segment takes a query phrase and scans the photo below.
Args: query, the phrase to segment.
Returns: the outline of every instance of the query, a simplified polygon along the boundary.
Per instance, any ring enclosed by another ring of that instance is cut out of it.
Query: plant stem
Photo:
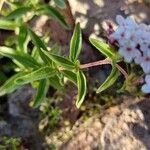
[[[107,58],[106,59],[93,62],[85,64],[81,64],[80,67],[80,69],[89,68],[90,67],[102,65],[107,64],[111,64],[111,59]]]
[[[110,58],[106,58],[106,59],[93,62],[85,64],[81,64],[80,67],[80,69],[83,69],[92,67],[102,65],[108,64],[112,64],[112,60]],[[129,78],[128,77],[128,74],[127,73],[120,65],[116,64],[116,66],[120,72],[124,75],[125,79]],[[65,69],[63,67],[59,67],[59,71],[63,71]]]
[[[127,73],[122,67],[117,64],[116,65],[116,66],[120,72],[121,72],[124,76],[126,80],[128,78],[128,74]]]
[[[80,67],[80,69],[89,68],[95,66],[103,65],[108,64],[112,64],[112,62],[110,58],[106,58],[106,59],[93,62],[85,64],[81,64]],[[126,79],[127,79],[128,75],[126,71],[120,66],[117,64],[116,65],[116,66],[121,73],[123,74]]]

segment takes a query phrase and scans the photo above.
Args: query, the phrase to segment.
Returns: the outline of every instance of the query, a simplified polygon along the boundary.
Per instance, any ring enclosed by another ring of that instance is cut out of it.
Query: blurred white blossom
[[[146,75],[145,79],[145,83],[142,87],[142,91],[145,93],[150,93],[150,75]]]
[[[143,70],[146,76],[145,79],[145,83],[142,87],[142,91],[145,93],[150,93],[150,26],[149,26],[145,24],[137,24],[131,17],[123,18],[122,16],[118,15],[116,18],[116,22],[118,23],[118,27],[113,33],[109,35],[110,42],[115,41],[119,47],[119,51],[118,51],[125,61],[129,63],[133,61],[137,64],[139,64]]]

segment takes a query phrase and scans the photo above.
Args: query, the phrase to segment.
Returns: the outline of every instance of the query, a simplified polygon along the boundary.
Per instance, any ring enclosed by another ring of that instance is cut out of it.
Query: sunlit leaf
[[[60,80],[58,73],[57,75],[53,76],[50,78],[49,77],[50,85],[54,88],[60,90],[62,89],[62,84]]]
[[[49,86],[49,81],[47,79],[44,79],[40,80],[40,82],[38,88],[37,94],[33,104],[34,109],[35,108],[39,106],[40,106],[40,105],[44,99],[48,90]]]
[[[19,30],[18,41],[19,49],[22,51],[27,52],[27,28],[23,25],[21,26],[20,26]]]
[[[115,82],[118,78],[120,74],[119,70],[115,67],[113,67],[111,73],[110,74],[104,82],[97,90],[96,92],[99,93],[105,90],[114,84]]]
[[[9,20],[19,18],[24,15],[28,12],[32,10],[31,9],[30,7],[21,7],[17,9],[11,12],[11,13],[4,17],[5,19]]]
[[[20,77],[26,75],[26,72],[22,72],[18,73],[13,76],[4,83],[0,88],[0,96],[4,95],[8,93],[10,93],[19,88],[19,86],[20,88],[22,84],[16,84],[15,80]]]
[[[61,56],[56,55],[48,53],[47,51],[42,50],[45,55],[49,57],[49,59],[50,59],[56,63],[58,65],[62,66],[63,68],[70,69],[74,69],[75,68],[75,64],[73,63],[68,59]]]
[[[80,107],[84,100],[86,95],[87,90],[86,83],[86,78],[84,74],[82,73],[84,72],[79,71],[77,74],[77,80],[78,92],[76,104],[77,108],[81,108]]]
[[[26,75],[21,77],[16,80],[16,83],[21,84],[25,84],[35,81],[43,79],[49,78],[55,75],[56,75],[57,72],[55,70],[48,66],[44,67],[41,67],[41,68],[34,71],[30,72]]]
[[[35,33],[30,29],[28,27],[28,31],[31,38],[35,46],[36,46],[40,49],[41,48],[45,50],[47,50],[47,49],[44,43],[36,34],[37,33]]]
[[[66,77],[76,85],[77,85],[77,77],[76,73],[73,72],[68,70],[62,70],[61,73],[63,73],[65,77]]]
[[[47,48],[43,41],[30,29],[28,29],[28,31],[34,45],[38,48],[39,54],[41,58],[43,61],[44,62],[47,64],[51,65],[51,63],[49,59],[50,58],[46,58],[48,57],[41,51],[41,49],[46,50],[47,50]]]
[[[9,57],[10,58],[16,60],[24,66],[27,67],[36,68],[40,66],[36,61],[34,58],[33,58],[28,54],[21,53],[17,52],[13,49],[8,47],[1,46],[0,49],[0,54],[3,56]]]
[[[94,47],[96,47],[101,53],[107,57],[114,58],[116,54],[116,53],[112,47],[104,42],[97,39],[90,38],[90,41]]]
[[[4,19],[0,19],[0,29],[11,30],[15,30],[17,26],[18,27],[20,25],[16,23],[16,22]]]
[[[58,10],[51,6],[45,5],[43,6],[41,6],[37,11],[40,13],[38,14],[49,15],[55,19],[62,25],[66,28],[68,28],[68,25],[66,21],[65,20],[64,16],[61,15]]]
[[[76,61],[77,60],[81,50],[82,44],[82,37],[81,32],[80,25],[78,22],[77,25],[75,27],[73,35],[71,39],[70,46],[70,56],[69,57],[71,61]]]

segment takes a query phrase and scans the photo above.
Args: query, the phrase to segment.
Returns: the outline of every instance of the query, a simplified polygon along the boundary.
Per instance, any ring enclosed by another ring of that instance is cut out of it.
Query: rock
[[[112,2],[112,0],[75,0],[77,1],[68,0],[70,4],[72,11],[74,17],[77,22],[80,22],[82,28],[84,32],[87,36],[91,35],[91,34],[98,37],[102,37],[102,25],[106,20],[112,21],[110,22],[115,23],[116,14],[117,15],[130,16],[130,15],[134,17],[136,21],[146,23],[150,23],[149,16],[150,16],[150,12],[149,5],[148,5],[142,1],[146,1],[148,4],[150,1],[150,0],[116,0]]]
[[[8,111],[7,113],[3,115],[4,120],[0,121],[0,136],[16,137],[21,138],[27,148],[32,149],[41,150],[45,150],[46,147],[43,145],[44,141],[38,130],[38,119],[39,111],[36,109],[34,109],[29,106],[29,102],[32,100],[35,95],[35,93],[36,91],[28,85],[25,86],[17,90],[16,92],[9,94],[8,99]]]
[[[66,143],[61,145],[58,149],[63,150],[81,150],[79,149],[86,150],[93,150],[97,149],[110,150],[133,150],[137,149],[144,150],[150,149],[150,122],[149,118],[150,114],[150,101],[147,97],[147,99],[142,98],[124,97],[125,98],[119,97],[122,98],[123,103],[122,104],[111,107],[110,108],[103,111],[103,113],[94,116],[88,120],[86,122],[82,123],[76,127],[75,126],[72,128],[73,132],[72,136]]]
[[[9,106],[8,110],[10,115],[13,116],[29,116],[35,118],[38,114],[37,110],[33,109],[30,106],[29,108],[29,103],[34,97],[36,93],[36,91],[32,88],[30,88],[32,87],[28,85],[26,86],[25,86],[13,93],[8,96],[8,108]]]

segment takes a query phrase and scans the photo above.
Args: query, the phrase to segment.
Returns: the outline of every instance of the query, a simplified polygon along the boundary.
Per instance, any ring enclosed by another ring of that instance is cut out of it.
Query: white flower
[[[126,19],[119,15],[116,16],[116,21],[119,25],[124,27],[126,29],[132,29],[132,30],[136,28],[137,28],[137,24],[136,23],[131,17],[127,17]]]
[[[146,83],[142,86],[142,91],[145,93],[150,93],[150,75],[146,75],[145,80]]]
[[[150,51],[150,41],[147,41],[145,44],[141,43],[140,44],[140,50],[144,52],[143,53]]]
[[[119,52],[121,56],[123,56],[125,61],[128,62],[130,62],[135,58],[140,56],[140,54],[139,50],[134,47],[130,46],[131,45],[127,45],[123,47],[121,47],[119,48]]]
[[[141,67],[142,67],[143,71],[147,74],[150,73],[150,54],[148,55],[149,54],[144,54],[144,56],[142,56],[140,61],[142,62],[139,62]]]
[[[143,24],[136,24],[136,22],[131,18],[130,17],[124,18],[122,16],[118,15],[116,18],[116,22],[117,22],[119,26],[118,27],[115,31],[115,32],[110,35],[111,38],[110,39],[116,40],[119,46],[119,51],[120,55],[124,57],[125,62],[132,62],[133,59],[135,63],[140,65],[146,75],[145,79],[145,83],[142,87],[142,91],[145,93],[150,93],[150,26]]]

